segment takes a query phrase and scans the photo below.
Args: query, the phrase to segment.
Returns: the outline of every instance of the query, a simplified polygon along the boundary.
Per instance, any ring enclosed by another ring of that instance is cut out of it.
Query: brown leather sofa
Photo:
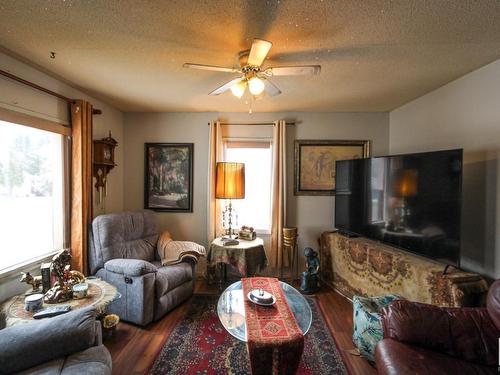
[[[379,374],[401,375],[408,374],[499,374],[500,306],[500,279],[490,286],[487,298],[487,306],[483,308],[445,308],[402,300],[395,301],[383,310],[382,314],[384,333],[384,339],[379,342],[376,348],[375,355],[376,364]]]

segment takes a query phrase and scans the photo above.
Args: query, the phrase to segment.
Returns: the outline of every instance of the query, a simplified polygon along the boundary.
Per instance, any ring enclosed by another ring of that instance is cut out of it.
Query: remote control
[[[69,312],[71,310],[71,306],[67,305],[62,305],[64,306],[51,307],[45,308],[39,311],[33,315],[34,320],[35,319],[41,319],[55,316]]]

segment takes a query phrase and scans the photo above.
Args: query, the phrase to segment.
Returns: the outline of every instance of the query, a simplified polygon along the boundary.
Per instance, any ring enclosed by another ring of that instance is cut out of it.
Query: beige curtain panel
[[[276,269],[280,269],[285,266],[286,258],[283,252],[283,241],[282,232],[285,225],[286,211],[286,120],[275,121],[273,132],[272,154],[271,199],[271,248],[268,252],[270,259],[270,266]]]
[[[222,127],[220,121],[210,122],[209,129],[209,148],[208,171],[208,206],[207,210],[208,214],[208,218],[207,223],[208,243],[211,243],[223,229],[220,218],[221,206],[221,201],[216,199],[216,164],[218,161],[222,161],[223,154],[222,135]]]
[[[71,106],[71,118],[72,132],[71,155],[72,159],[71,164],[71,212],[70,241],[72,257],[72,268],[87,274],[87,266],[88,228],[93,216],[92,209],[92,104],[81,100],[76,100]]]

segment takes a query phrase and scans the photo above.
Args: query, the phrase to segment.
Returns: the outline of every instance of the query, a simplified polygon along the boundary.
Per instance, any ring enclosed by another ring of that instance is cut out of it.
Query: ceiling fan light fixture
[[[247,89],[248,88],[252,100],[259,99],[265,95],[272,97],[282,94],[281,90],[274,84],[269,79],[275,76],[305,76],[316,75],[320,73],[321,69],[320,65],[285,66],[275,67],[265,67],[263,66],[273,43],[261,39],[255,38],[250,49],[239,52],[239,59],[240,67],[225,67],[210,65],[191,63],[186,63],[182,66],[189,68],[228,73],[238,73],[239,77],[233,79],[225,83],[209,93],[208,95],[217,96],[230,90],[234,96],[240,99],[244,96]]]
[[[245,91],[247,84],[245,80],[243,80],[231,86],[230,89],[232,93],[235,97],[240,98],[242,97]]]
[[[265,87],[264,83],[261,79],[257,77],[252,77],[248,82],[249,90],[252,95],[257,96],[261,94],[264,91]]]

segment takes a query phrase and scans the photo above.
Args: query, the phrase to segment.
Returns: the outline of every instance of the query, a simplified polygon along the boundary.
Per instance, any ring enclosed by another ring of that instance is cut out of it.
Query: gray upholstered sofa
[[[109,352],[102,344],[102,339],[100,322],[96,320],[96,311],[92,306],[54,317],[17,325],[0,330],[0,375],[12,374],[25,375],[29,374],[60,375],[78,374],[97,375],[112,375],[112,360]]]
[[[108,307],[108,311],[119,315],[120,319],[140,325],[145,325],[160,318],[192,295],[195,277],[195,267],[194,263],[183,262],[175,265],[167,266],[162,266],[156,250],[159,234],[156,216],[152,211],[142,210],[138,211],[102,215],[95,218],[92,224],[90,236],[89,261],[89,269],[91,273],[116,286],[122,297],[116,300]]]

